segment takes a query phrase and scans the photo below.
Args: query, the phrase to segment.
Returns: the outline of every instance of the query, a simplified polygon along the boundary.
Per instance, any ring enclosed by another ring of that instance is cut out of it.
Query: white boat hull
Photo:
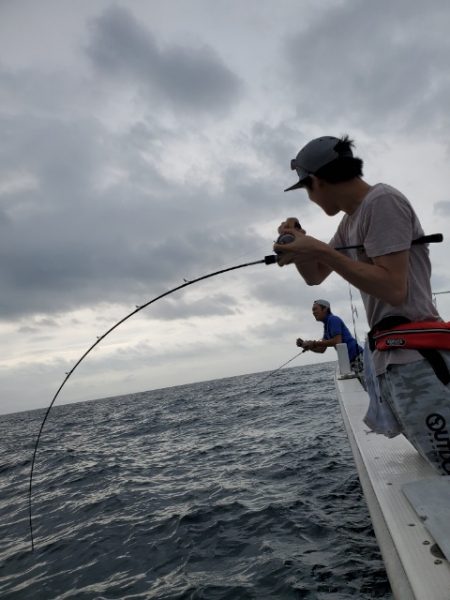
[[[407,483],[422,480],[434,480],[441,479],[402,435],[390,439],[369,431],[363,421],[368,405],[368,396],[356,378],[341,377],[337,368],[336,375],[336,388],[346,430],[351,446],[359,476],[394,596],[398,600],[450,600],[450,564],[442,554],[435,540],[424,526],[424,522],[408,500],[401,487]]]

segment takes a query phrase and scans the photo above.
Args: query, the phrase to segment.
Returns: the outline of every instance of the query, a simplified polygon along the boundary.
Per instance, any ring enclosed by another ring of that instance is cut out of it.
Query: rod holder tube
[[[342,379],[353,377],[355,376],[351,369],[348,352],[347,345],[344,343],[336,344],[336,348],[338,360],[339,374],[339,378]]]

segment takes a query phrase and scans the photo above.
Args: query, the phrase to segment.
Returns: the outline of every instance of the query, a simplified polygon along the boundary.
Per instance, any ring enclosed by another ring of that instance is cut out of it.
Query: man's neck
[[[371,188],[370,184],[359,178],[350,181],[341,183],[336,185],[339,198],[339,203],[341,210],[349,215],[353,214],[361,204]]]

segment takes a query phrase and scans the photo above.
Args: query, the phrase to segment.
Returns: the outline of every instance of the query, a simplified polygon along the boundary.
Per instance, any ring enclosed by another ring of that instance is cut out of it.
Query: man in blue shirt
[[[314,301],[312,309],[313,315],[317,321],[323,322],[324,326],[324,331],[322,339],[317,341],[298,338],[296,342],[297,346],[307,350],[319,353],[325,352],[328,347],[334,347],[339,343],[345,343],[347,346],[351,368],[357,372],[362,371],[362,355],[363,349],[357,342],[350,332],[341,318],[331,313],[330,304],[327,300],[320,299]]]

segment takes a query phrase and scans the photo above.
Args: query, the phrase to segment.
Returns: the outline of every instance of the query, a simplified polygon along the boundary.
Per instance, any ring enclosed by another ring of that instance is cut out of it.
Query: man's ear
[[[315,189],[323,187],[323,186],[325,183],[324,181],[319,178],[315,175],[312,174],[309,176],[311,180],[311,189]]]

